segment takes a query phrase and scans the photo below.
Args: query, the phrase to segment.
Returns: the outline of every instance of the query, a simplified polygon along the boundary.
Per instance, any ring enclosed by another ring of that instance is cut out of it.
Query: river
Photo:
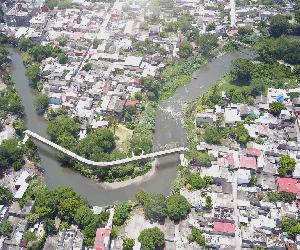
[[[178,155],[169,156],[159,159],[156,173],[147,181],[123,188],[112,190],[106,190],[102,188],[93,181],[68,168],[61,167],[54,155],[54,151],[42,143],[36,142],[41,159],[41,166],[44,170],[45,181],[49,188],[53,188],[61,185],[70,186],[77,192],[86,198],[93,205],[97,205],[102,206],[111,204],[116,201],[134,199],[134,195],[138,190],[143,189],[152,192],[169,193],[171,183],[175,179],[179,162]],[[236,51],[222,56],[209,63],[195,74],[194,78],[188,85],[178,88],[174,96],[161,103],[156,115],[156,127],[154,135],[154,146],[155,150],[163,148],[166,144],[175,143],[179,146],[186,145],[186,132],[183,126],[182,115],[181,111],[185,103],[190,101],[196,98],[202,94],[224,74],[228,71],[232,60],[242,57],[248,57],[244,54]],[[25,107],[26,119],[25,121],[27,129],[31,130],[48,139],[46,131],[47,127],[47,121],[42,117],[37,115],[33,105],[35,97],[34,91],[30,88],[28,79],[25,74],[25,69],[19,52],[15,49],[11,49],[12,69],[12,78],[15,83],[15,87],[21,98]]]

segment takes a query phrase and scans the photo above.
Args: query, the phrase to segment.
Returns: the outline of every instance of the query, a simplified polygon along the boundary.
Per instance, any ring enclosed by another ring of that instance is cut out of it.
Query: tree
[[[212,31],[216,29],[216,25],[215,22],[213,22],[209,23],[206,27],[206,32],[208,32]]]
[[[189,213],[191,206],[190,204],[185,197],[179,194],[173,194],[167,198],[166,204],[167,206],[167,213],[170,219],[177,221],[186,217],[187,214]]]
[[[26,69],[26,74],[28,78],[31,82],[32,83],[30,83],[33,88],[37,88],[37,84],[41,79],[41,77],[42,75],[38,64],[35,63],[35,64],[28,65]]]
[[[212,144],[220,144],[222,137],[222,135],[219,130],[220,129],[215,126],[207,126],[204,131],[203,138],[205,142]]]
[[[118,203],[115,207],[115,211],[113,219],[113,223],[117,226],[119,226],[123,225],[126,220],[129,216],[131,209],[128,203],[126,202],[121,202],[123,203]]]
[[[245,36],[250,35],[253,33],[253,29],[252,26],[248,25],[244,26],[239,27],[238,31],[239,35]]]
[[[200,152],[195,149],[190,149],[192,150],[187,151],[187,157],[190,161],[191,163],[192,164],[205,167],[210,167],[211,165],[211,161],[215,160],[214,159],[214,157],[210,155],[206,152]]]
[[[281,112],[284,108],[285,110],[285,105],[283,103],[279,102],[274,102],[272,103],[271,104],[270,113],[276,116],[278,116]]]
[[[65,46],[66,46],[68,39],[68,37],[64,35],[60,35],[62,36],[57,37],[56,40],[59,44],[59,45],[64,47]]]
[[[300,233],[300,224],[297,219],[296,217],[287,217],[282,220],[282,229],[283,231],[288,233],[289,235],[294,236]]]
[[[18,161],[22,162],[23,160],[23,154],[22,149],[19,145],[17,140],[13,138],[11,139],[4,140],[0,146],[0,169],[8,168],[8,167],[12,165],[16,162]]]
[[[249,142],[250,138],[248,131],[244,126],[242,123],[240,123],[236,126],[235,131],[235,137],[238,142],[243,145],[245,145]]]
[[[70,117],[66,115],[61,115],[57,117],[56,118],[56,119],[49,121],[47,132],[52,140],[55,142],[57,142],[59,136],[65,133],[68,134],[75,136],[73,137],[77,136],[80,130],[80,124]]]
[[[6,237],[10,235],[12,233],[13,229],[10,221],[8,220],[3,220],[0,225],[0,236],[2,236]]]
[[[43,113],[44,113],[48,106],[49,102],[49,96],[47,94],[43,93],[39,93],[36,97],[35,102],[34,100],[34,104],[36,111]]]
[[[296,160],[293,158],[287,155],[285,155],[280,158],[280,168],[278,170],[278,174],[279,172],[280,176],[284,176],[292,174],[292,173],[295,169],[296,165]]]
[[[3,47],[0,47],[0,67],[3,71],[5,69],[7,64],[9,61],[8,57],[9,53],[7,49]]]
[[[165,239],[164,234],[158,227],[153,227],[155,228],[144,229],[140,234],[138,238],[138,240],[141,244],[141,249],[144,250],[154,250],[159,248],[163,246],[164,244]]]
[[[211,52],[216,48],[217,48],[218,44],[218,35],[214,34],[206,33],[198,37],[196,43],[197,41],[198,46],[200,47],[200,51],[204,56],[209,57],[211,56]]]
[[[88,71],[87,72],[91,70],[92,68],[92,63],[88,62],[83,66],[82,70],[83,68],[84,71]]]
[[[64,199],[60,204],[58,208],[58,214],[64,221],[68,222],[72,222],[72,221],[74,218],[78,207],[82,204],[80,200],[79,200],[75,197],[76,198],[69,197],[71,198]]]
[[[183,41],[179,44],[179,53],[178,53],[181,58],[187,58],[191,56],[193,51],[193,48],[188,41],[185,40]]]
[[[193,228],[191,234],[188,236],[188,240],[192,242],[196,242],[199,246],[205,246],[206,242],[205,244],[205,238],[202,234],[202,233],[199,229]]]
[[[13,197],[13,195],[9,188],[8,188],[1,186],[0,187],[0,204],[8,206],[12,203]]]
[[[286,34],[288,33],[289,25],[288,19],[286,16],[280,15],[276,15],[272,17],[271,16],[270,23],[269,31],[272,37],[278,37],[284,34]]]
[[[146,217],[152,220],[160,221],[164,220],[167,215],[167,212],[166,199],[163,194],[150,194],[149,199],[145,204],[144,206],[144,210]]]
[[[29,38],[21,37],[21,39],[19,41],[18,46],[21,51],[26,51],[32,47],[34,46],[34,45],[33,41]]]
[[[47,235],[51,235],[56,234],[57,230],[55,226],[55,220],[53,219],[48,218],[44,220],[43,223],[43,227],[45,231],[45,232]]]
[[[23,239],[27,245],[30,241],[31,242],[36,241],[37,239],[37,238],[36,234],[30,231],[28,231],[24,233],[23,238]]]
[[[13,127],[15,130],[16,134],[20,136],[24,134],[23,133],[25,129],[25,124],[24,120],[20,119],[18,119],[13,122]]]
[[[109,116],[108,121],[109,122],[108,125],[113,131],[114,136],[115,135],[116,129],[118,125],[118,124],[114,116]]]
[[[82,228],[84,228],[88,225],[90,224],[94,217],[93,213],[90,208],[84,205],[84,206],[79,207],[76,211],[74,218],[75,221],[77,225],[78,225]]]
[[[208,209],[212,209],[213,206],[211,197],[207,195],[205,198],[205,208]]]
[[[240,85],[245,84],[249,84],[252,78],[251,71],[252,73],[253,66],[252,62],[250,60],[246,59],[236,59],[232,64],[232,65],[230,73],[235,83]]]
[[[115,147],[115,139],[113,134],[111,130],[106,128],[100,128],[95,130],[86,136],[85,138],[81,140],[79,144],[78,151],[81,155],[91,160],[100,161],[104,159],[108,156],[106,154],[111,152]]]
[[[203,177],[196,173],[190,173],[190,174],[187,178],[187,180],[188,188],[192,190],[196,190],[207,189],[212,183],[213,185],[213,178],[209,176],[203,176]]]
[[[142,190],[138,191],[135,195],[136,199],[138,200],[139,204],[144,205],[149,201],[150,197],[149,192],[148,194],[145,190]]]
[[[123,250],[132,250],[135,244],[135,240],[131,238],[125,238],[123,241],[122,247],[123,245]]]

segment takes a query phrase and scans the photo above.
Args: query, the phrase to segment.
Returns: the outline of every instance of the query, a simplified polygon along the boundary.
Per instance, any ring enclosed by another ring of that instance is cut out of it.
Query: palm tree
[[[118,124],[115,118],[116,117],[110,116],[109,115],[108,121],[109,121],[108,125],[111,129],[112,127],[112,129],[115,136],[115,132]]]

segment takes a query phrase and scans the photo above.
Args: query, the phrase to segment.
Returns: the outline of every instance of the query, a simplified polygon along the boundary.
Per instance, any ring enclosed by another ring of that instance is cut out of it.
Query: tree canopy
[[[56,119],[49,121],[47,132],[49,134],[50,138],[56,142],[57,142],[59,136],[60,136],[63,134],[69,134],[75,137],[76,136],[77,136],[80,130],[80,124],[77,122],[72,118],[66,115],[61,115],[57,117],[56,118]]]
[[[190,210],[191,206],[185,197],[179,194],[174,194],[170,196],[169,196],[166,201],[167,211],[169,218],[175,221],[177,221],[186,217]]]
[[[155,228],[144,229],[140,234],[138,238],[138,240],[141,244],[141,249],[144,250],[153,250],[158,249],[158,248],[163,246],[164,244],[165,239],[164,234],[158,227],[153,227]]]
[[[278,37],[284,34],[286,34],[288,33],[289,25],[288,19],[286,16],[280,15],[276,15],[272,17],[271,16],[270,23],[269,31],[272,37]]]

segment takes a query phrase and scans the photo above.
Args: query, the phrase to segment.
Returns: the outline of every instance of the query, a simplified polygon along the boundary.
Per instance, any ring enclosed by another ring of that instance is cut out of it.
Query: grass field
[[[116,138],[117,149],[123,152],[128,150],[129,146],[129,142],[132,136],[133,132],[133,131],[125,127],[124,125],[118,124],[117,129],[116,127],[115,135],[117,139]]]

